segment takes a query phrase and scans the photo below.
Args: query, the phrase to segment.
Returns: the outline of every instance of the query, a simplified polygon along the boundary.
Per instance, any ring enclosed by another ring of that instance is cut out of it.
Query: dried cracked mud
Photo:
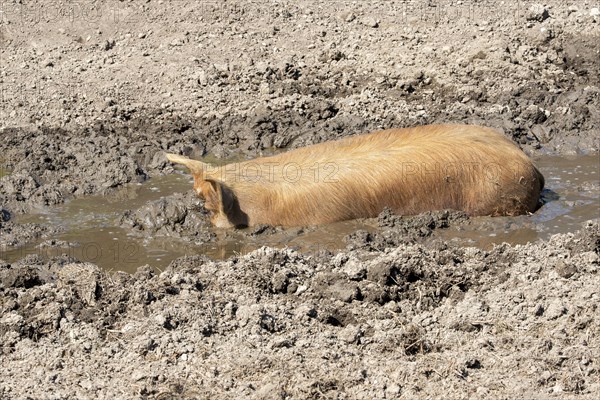
[[[597,1],[512,2],[470,1],[392,2],[243,1],[211,2],[133,0],[74,3],[30,1],[2,3],[0,28],[0,399],[295,399],[316,398],[329,399],[596,399],[600,390],[600,228],[599,223],[600,191],[600,14]],[[494,127],[515,141],[546,173],[545,203],[535,215],[500,219],[473,218],[449,209],[406,218],[385,210],[376,218],[331,226],[288,229],[264,226],[238,231],[212,230],[200,200],[191,194],[189,177],[166,162],[165,150],[218,163],[245,159],[377,129],[443,122],[475,123]],[[104,252],[104,257],[90,257],[89,250]]]

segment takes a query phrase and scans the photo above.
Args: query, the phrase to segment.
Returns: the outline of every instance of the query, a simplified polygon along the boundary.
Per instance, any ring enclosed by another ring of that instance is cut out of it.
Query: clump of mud
[[[11,221],[0,222],[0,249],[5,249],[9,246],[14,247],[19,247],[38,239],[55,235],[61,231],[59,227],[35,223],[18,224]]]
[[[461,211],[447,210],[425,212],[415,216],[402,216],[394,214],[393,211],[388,208],[379,214],[376,221],[378,229],[374,232],[370,232],[363,230],[359,230],[343,238],[347,244],[349,249],[363,249],[371,251],[382,251],[387,248],[392,248],[401,245],[410,244],[431,236],[436,229],[444,229],[454,226],[459,226],[467,222],[469,218],[467,214]]]
[[[15,224],[11,219],[11,213],[2,207],[0,207],[0,249],[6,249],[7,246],[20,246],[31,241],[49,234],[58,232],[50,227],[38,224]],[[2,258],[0,252],[0,259]]]
[[[128,228],[140,236],[165,236],[178,238],[186,240],[204,243],[215,240],[216,235],[210,228],[210,222],[208,216],[208,212],[203,206],[203,202],[192,191],[184,194],[179,193],[163,197],[157,200],[151,201],[139,209],[125,211],[120,220],[120,225]]]

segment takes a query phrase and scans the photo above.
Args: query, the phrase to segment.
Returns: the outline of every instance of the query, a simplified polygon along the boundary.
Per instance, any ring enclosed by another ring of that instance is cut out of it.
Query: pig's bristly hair
[[[450,208],[464,211],[471,215],[516,215],[535,211],[544,181],[543,177],[527,157],[515,144],[499,133],[489,128],[460,125],[438,125],[405,129],[396,129],[355,136],[298,149],[274,156],[261,158],[224,167],[215,167],[181,156],[167,155],[170,161],[186,165],[194,175],[195,180],[214,179],[231,191],[247,220],[248,225],[265,224],[291,226],[319,224],[355,218],[376,216],[385,206],[402,215],[412,215],[424,211]],[[299,179],[286,179],[286,167],[291,166],[302,174]],[[243,171],[262,166],[263,175],[257,176],[246,176]],[[334,179],[328,179],[328,167],[334,168]],[[314,174],[315,166],[323,168],[317,178]]]

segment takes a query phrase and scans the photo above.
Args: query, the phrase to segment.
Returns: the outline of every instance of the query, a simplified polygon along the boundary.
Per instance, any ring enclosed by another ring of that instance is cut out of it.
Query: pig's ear
[[[233,192],[221,182],[210,179],[199,182],[199,187],[205,200],[205,207],[209,210],[226,215],[231,211],[234,200]]]
[[[209,169],[209,164],[204,163],[199,161],[190,159],[187,157],[175,154],[165,153],[166,157],[170,162],[185,165],[190,170],[192,174],[202,176],[205,170]]]

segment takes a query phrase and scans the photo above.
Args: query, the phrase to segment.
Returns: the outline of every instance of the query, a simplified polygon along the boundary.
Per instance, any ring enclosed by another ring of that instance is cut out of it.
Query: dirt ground
[[[331,399],[597,399],[600,392],[600,227],[598,217],[570,233],[523,245],[502,244],[488,251],[431,240],[432,231],[469,222],[463,213],[442,211],[405,219],[385,211],[375,220],[376,233],[359,230],[348,235],[343,251],[262,248],[221,261],[195,254],[177,259],[160,272],[142,264],[135,274],[110,272],[67,255],[48,259],[33,255],[8,263],[2,251],[37,240],[55,247],[56,226],[19,222],[19,218],[77,197],[101,194],[111,196],[122,186],[173,173],[163,151],[222,159],[254,156],[378,129],[442,122],[476,123],[498,128],[532,156],[598,154],[600,147],[600,14],[598,1],[501,2],[482,0],[412,2],[290,1],[125,1],[63,2],[12,0],[0,4],[0,399],[228,399],[232,398]],[[217,241],[200,204],[190,193],[176,193],[123,214],[119,223],[135,237],[159,233],[184,241]],[[238,235],[260,237],[281,233],[281,228],[261,226]],[[600,196],[598,183],[586,189]]]

